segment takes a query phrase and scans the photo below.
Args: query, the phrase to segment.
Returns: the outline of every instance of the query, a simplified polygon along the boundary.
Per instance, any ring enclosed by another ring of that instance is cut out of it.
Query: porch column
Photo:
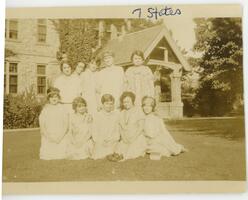
[[[154,74],[154,78],[155,94],[155,98],[157,103],[160,102],[161,89],[161,85],[160,81],[161,77],[161,72],[160,74],[161,67],[159,66],[157,66],[155,71]]]
[[[171,99],[170,110],[170,114],[171,118],[179,118],[183,117],[183,104],[181,100],[181,85],[182,69],[181,65],[177,65],[179,66],[176,66],[170,76],[171,80]]]

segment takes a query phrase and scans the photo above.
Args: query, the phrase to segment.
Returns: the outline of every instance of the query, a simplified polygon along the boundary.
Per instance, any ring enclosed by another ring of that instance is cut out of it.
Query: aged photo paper
[[[190,192],[203,193],[244,192],[246,187],[246,178],[243,73],[242,6],[235,4],[197,5],[151,5],[31,8],[10,8],[6,10],[5,30],[3,136],[3,194],[135,194],[186,193]]]

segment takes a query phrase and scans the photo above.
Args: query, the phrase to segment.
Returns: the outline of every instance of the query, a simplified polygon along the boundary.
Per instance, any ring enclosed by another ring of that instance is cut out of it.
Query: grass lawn
[[[171,121],[166,121],[169,130],[177,142],[183,144],[189,151],[178,156],[167,158],[163,158],[159,161],[151,161],[148,157],[140,158],[119,163],[111,162],[105,159],[94,161],[89,159],[77,161],[64,160],[56,161],[45,161],[39,160],[40,135],[38,131],[9,132],[4,134],[3,182],[24,182],[57,181],[101,181],[124,180],[132,181],[133,180],[169,180],[245,180],[245,151],[244,128],[244,122],[243,118],[233,118],[231,119],[195,119]]]

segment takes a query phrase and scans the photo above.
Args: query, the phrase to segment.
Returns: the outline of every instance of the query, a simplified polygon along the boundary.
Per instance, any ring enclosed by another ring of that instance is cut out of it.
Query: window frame
[[[47,68],[47,64],[42,63],[38,63],[37,65],[36,63],[36,71],[37,81],[36,79],[37,86],[36,88],[38,96],[39,95],[44,95],[46,94],[47,84],[47,75],[46,77],[47,72],[46,74]],[[44,66],[44,73],[39,73],[38,67],[40,66]],[[39,84],[39,78],[43,78],[45,79],[44,84]],[[44,87],[44,91],[42,92],[40,92],[40,87]]]
[[[45,19],[37,19],[37,42],[43,44],[47,43],[47,20]],[[40,32],[40,28],[45,28],[44,34],[41,30]],[[44,40],[40,40],[40,36],[42,39],[42,37],[46,38]],[[39,20],[44,20],[44,23],[43,23]]]
[[[18,19],[7,19],[9,20],[5,20],[5,39],[16,41],[18,41],[19,37],[19,23]],[[11,21],[15,21],[17,25],[16,26],[16,30],[14,30],[10,30],[10,27]],[[16,38],[10,37],[10,35],[11,31],[13,32],[14,31],[16,32]]]
[[[19,62],[15,61],[5,61],[4,64],[5,62],[4,71],[4,94],[17,94],[18,92],[18,81],[19,83],[18,77],[19,79],[18,72],[18,68]],[[10,71],[10,65],[12,64],[16,64],[16,71]],[[10,82],[11,78],[11,76],[16,77],[16,83],[14,84]],[[11,92],[11,87],[14,86],[16,87],[16,92]]]

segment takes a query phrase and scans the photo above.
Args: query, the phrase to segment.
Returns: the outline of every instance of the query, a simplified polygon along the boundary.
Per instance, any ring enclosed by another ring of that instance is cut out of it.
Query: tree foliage
[[[197,42],[194,46],[194,50],[203,53],[202,57],[199,63],[199,67],[203,69],[201,73],[200,84],[195,100],[195,101],[198,106],[199,112],[203,115],[223,115],[228,113],[233,110],[233,105],[239,100],[243,93],[243,65],[242,60],[243,56],[242,39],[242,27],[241,18],[213,18],[205,19],[201,18],[199,19],[195,19],[196,29],[195,28]]]
[[[30,89],[20,94],[5,94],[4,97],[3,119],[3,124],[5,129],[22,128],[30,128],[37,127],[39,126],[38,121],[39,115],[44,104],[45,104],[46,100],[43,98],[37,98],[36,92],[35,91],[33,87],[30,88]]]
[[[83,19],[61,19],[57,21],[53,20],[59,34],[60,42],[60,47],[58,55],[58,59],[61,59],[61,54],[66,53],[68,60],[72,67],[76,66],[77,62],[87,62],[89,59],[92,53],[92,48],[96,46],[97,41],[96,20]]]

